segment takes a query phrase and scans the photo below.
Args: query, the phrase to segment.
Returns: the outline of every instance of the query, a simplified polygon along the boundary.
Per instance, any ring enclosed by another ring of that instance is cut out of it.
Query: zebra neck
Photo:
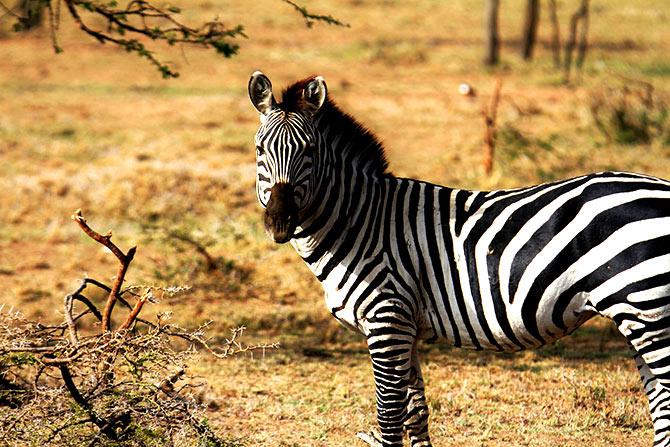
[[[300,215],[300,223],[292,244],[319,280],[323,281],[333,269],[352,261],[346,257],[356,246],[358,236],[368,230],[373,210],[380,208],[383,185],[391,175],[386,172],[387,165],[382,144],[374,135],[341,110],[330,100],[322,108],[316,124],[320,138],[315,166],[320,167],[314,174],[314,181],[319,185],[311,201],[312,205]]]
[[[308,216],[304,216],[302,224],[298,228],[292,244],[296,250],[319,280],[323,281],[333,269],[346,263],[349,255],[357,240],[365,237],[373,220],[374,210],[380,208],[384,178],[359,172],[352,171],[325,176],[330,180],[320,187],[314,201],[315,205]]]

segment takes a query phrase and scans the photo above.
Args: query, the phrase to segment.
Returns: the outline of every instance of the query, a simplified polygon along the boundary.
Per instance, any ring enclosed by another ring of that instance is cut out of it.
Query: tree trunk
[[[540,5],[539,0],[527,0],[527,4],[523,30],[522,43],[522,56],[524,60],[531,60],[533,56],[533,52],[536,40],[537,30],[539,19]]]
[[[572,63],[572,55],[577,43],[577,34],[581,22],[580,35],[577,64],[580,69],[585,57],[587,46],[587,40],[589,4],[589,0],[582,0],[580,7],[571,17],[570,24],[569,36],[565,46],[565,53],[564,70],[565,82],[569,81]]]
[[[485,23],[486,45],[487,45],[484,63],[491,66],[496,65],[499,61],[500,44],[498,26],[499,4],[499,0],[486,0],[485,11]]]
[[[585,60],[588,43],[587,39],[589,26],[589,0],[583,0],[583,10],[582,23],[580,29],[578,46],[577,51],[576,65],[577,69],[581,71],[584,60]]]
[[[552,26],[552,32],[551,43],[554,66],[556,69],[560,69],[561,54],[560,47],[561,49],[560,34],[560,29],[557,12],[557,0],[549,0],[549,7],[550,19]]]

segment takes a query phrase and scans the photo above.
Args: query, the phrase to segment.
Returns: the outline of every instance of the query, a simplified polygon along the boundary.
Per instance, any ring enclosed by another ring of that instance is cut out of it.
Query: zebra
[[[323,286],[327,308],[341,324],[365,336],[373,369],[376,397],[377,425],[372,431],[358,433],[358,437],[373,447],[402,447],[405,433],[412,447],[431,447],[428,425],[429,414],[417,351],[418,341],[439,342],[477,350],[516,351],[544,346],[570,333],[595,314],[612,319],[629,343],[649,401],[655,447],[670,447],[670,182],[652,176],[622,172],[601,172],[524,188],[488,191],[457,189],[391,175],[382,145],[376,136],[343,111],[329,98],[324,78],[318,75],[291,84],[276,101],[269,78],[259,71],[250,77],[247,91],[261,121],[255,137],[257,174],[256,191],[268,236],[277,243],[289,242]]]

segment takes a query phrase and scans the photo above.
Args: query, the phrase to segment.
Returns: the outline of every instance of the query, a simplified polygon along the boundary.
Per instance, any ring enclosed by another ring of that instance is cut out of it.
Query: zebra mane
[[[381,174],[388,174],[388,163],[383,145],[374,133],[361,124],[352,116],[341,110],[329,96],[313,118],[322,134],[326,129],[329,136],[340,135],[338,147],[333,149],[338,151],[343,159],[370,173]],[[303,90],[314,77],[310,77],[292,84],[282,92],[282,99],[278,106],[286,112],[303,112],[308,106],[303,95]]]

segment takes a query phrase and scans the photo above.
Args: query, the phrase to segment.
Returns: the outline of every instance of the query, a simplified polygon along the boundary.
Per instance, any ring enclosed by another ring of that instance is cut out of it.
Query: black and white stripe
[[[281,114],[274,114],[268,117],[262,124],[256,137],[257,159],[257,195],[262,205],[266,206],[269,201],[271,186],[277,183],[293,183],[297,194],[299,203],[308,199],[307,181],[312,170],[313,136],[304,131],[307,123],[305,118],[301,114],[291,113],[285,117]]]
[[[305,110],[300,95],[316,86],[308,79],[289,87],[282,100],[260,114],[262,123],[255,140],[268,155],[259,158],[258,191],[261,205],[268,203],[266,195],[275,182],[286,182],[309,192],[298,198],[300,218],[291,243],[324,286],[327,307],[339,321],[367,336],[375,379],[379,433],[360,436],[372,446],[401,447],[405,430],[412,446],[430,446],[427,408],[416,348],[418,340],[443,341],[463,348],[515,351],[541,346],[570,333],[594,314],[612,318],[631,345],[649,400],[657,447],[670,447],[670,234],[670,183],[662,179],[630,173],[606,172],[525,188],[489,192],[458,190],[388,174],[382,148],[377,139],[327,99],[316,110]]]

